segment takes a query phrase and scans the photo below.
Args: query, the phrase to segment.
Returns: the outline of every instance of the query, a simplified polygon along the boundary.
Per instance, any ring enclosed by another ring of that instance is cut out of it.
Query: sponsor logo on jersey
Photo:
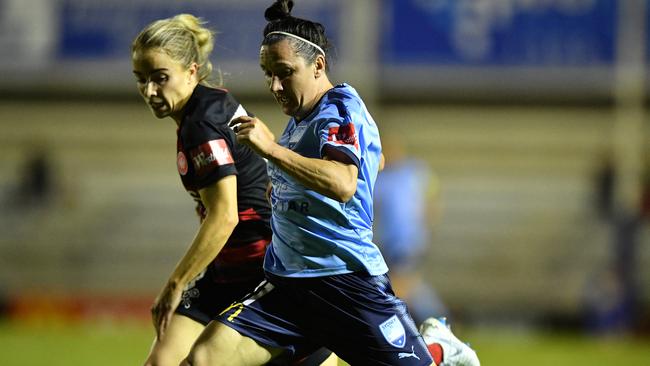
[[[294,211],[303,214],[309,214],[309,202],[296,200],[276,200],[273,205],[273,209],[279,211]]]
[[[400,348],[404,348],[406,339],[405,330],[402,324],[396,315],[394,315],[379,325],[379,328],[382,334],[388,343],[395,347]]]
[[[187,174],[188,170],[188,165],[187,160],[185,154],[181,151],[179,151],[177,155],[177,164],[178,172],[183,176]]]
[[[356,149],[360,149],[359,148],[357,137],[355,130],[354,124],[351,122],[347,124],[335,127],[330,127],[328,134],[328,141],[337,143],[338,144],[353,145]]]
[[[235,163],[229,148],[224,139],[218,139],[209,141],[190,151],[191,158],[194,168],[198,175],[203,175],[212,167],[220,166]]]

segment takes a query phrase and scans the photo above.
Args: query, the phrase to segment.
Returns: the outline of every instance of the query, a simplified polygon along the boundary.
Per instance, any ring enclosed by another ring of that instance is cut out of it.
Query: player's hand
[[[174,312],[180,303],[182,294],[182,291],[175,289],[178,287],[167,284],[160,292],[151,308],[153,325],[156,331],[157,338],[161,340],[164,334]]]
[[[272,147],[275,145],[275,136],[266,125],[266,124],[256,117],[242,116],[230,121],[229,126],[233,129],[236,134],[238,142],[247,145],[264,157],[268,156]]]

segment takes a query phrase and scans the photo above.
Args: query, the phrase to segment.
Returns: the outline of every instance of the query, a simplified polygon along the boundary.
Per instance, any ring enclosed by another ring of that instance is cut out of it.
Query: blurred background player
[[[427,259],[431,246],[431,228],[438,220],[440,213],[439,181],[434,173],[425,162],[409,155],[399,135],[395,133],[382,133],[382,148],[385,158],[385,167],[378,176],[374,194],[375,206],[375,219],[373,227],[376,240],[390,269],[389,275],[397,295],[405,299],[416,323],[420,324],[427,318],[434,315],[438,317],[448,316],[447,309],[433,288],[422,277],[422,265]]]

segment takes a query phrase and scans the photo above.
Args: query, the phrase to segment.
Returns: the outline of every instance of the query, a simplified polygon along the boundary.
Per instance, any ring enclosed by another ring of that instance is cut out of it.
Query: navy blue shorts
[[[270,347],[283,349],[294,358],[309,354],[320,347],[327,347],[351,365],[407,365],[411,366],[430,365],[433,361],[421,336],[418,332],[404,302],[394,295],[387,275],[376,276],[360,273],[310,278],[296,278],[280,277],[267,273],[267,279],[254,292],[228,307],[217,319],[242,334]]]
[[[260,275],[243,282],[225,283],[220,283],[213,281],[211,264],[202,275],[197,276],[183,291],[181,302],[174,313],[183,315],[200,323],[206,325],[217,317],[221,311],[236,301],[249,294],[264,280],[264,274],[260,267]],[[319,365],[331,355],[331,351],[324,348],[320,348],[308,354],[295,357],[289,354],[268,364],[272,366],[289,365],[312,366]]]

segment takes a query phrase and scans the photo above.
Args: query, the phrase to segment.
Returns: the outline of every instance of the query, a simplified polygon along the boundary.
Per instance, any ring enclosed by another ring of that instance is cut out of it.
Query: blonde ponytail
[[[191,14],[180,14],[173,17],[155,21],[143,29],[133,42],[131,49],[132,53],[146,49],[160,49],[176,61],[188,68],[194,63],[199,64],[198,77],[201,84],[212,84],[211,79],[213,67],[209,58],[214,46],[214,32],[204,26],[205,22]]]

